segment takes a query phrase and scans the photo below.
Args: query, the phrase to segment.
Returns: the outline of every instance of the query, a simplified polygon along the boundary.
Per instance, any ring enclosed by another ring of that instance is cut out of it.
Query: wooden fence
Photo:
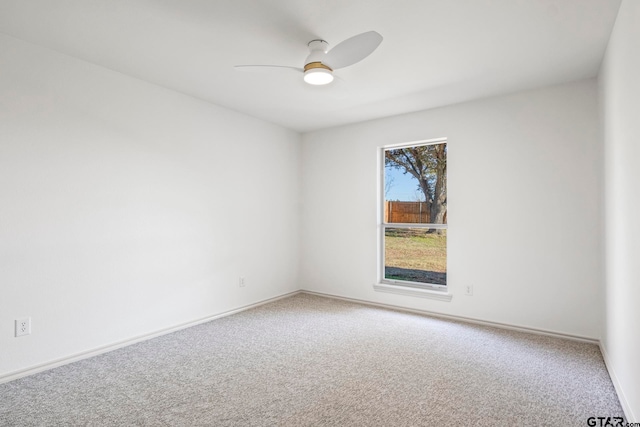
[[[430,223],[430,214],[429,205],[425,202],[388,201],[386,201],[385,204],[384,221],[387,223]]]

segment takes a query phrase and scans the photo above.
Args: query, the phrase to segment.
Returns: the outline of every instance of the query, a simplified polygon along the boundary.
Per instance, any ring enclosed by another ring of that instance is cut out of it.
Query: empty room
[[[640,226],[635,217],[640,205],[640,0],[352,0],[338,1],[278,0],[0,0],[0,426],[640,426]]]

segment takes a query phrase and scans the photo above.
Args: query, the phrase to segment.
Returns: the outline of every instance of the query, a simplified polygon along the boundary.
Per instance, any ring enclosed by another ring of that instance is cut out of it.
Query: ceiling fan
[[[383,40],[382,36],[373,30],[352,37],[338,44],[333,49],[328,50],[329,45],[325,40],[319,39],[311,40],[308,44],[310,52],[305,60],[303,68],[279,65],[237,65],[233,67],[239,70],[268,69],[285,69],[303,73],[305,82],[312,85],[323,85],[331,83],[334,79],[333,71],[338,69],[347,67],[361,61],[373,53]]]

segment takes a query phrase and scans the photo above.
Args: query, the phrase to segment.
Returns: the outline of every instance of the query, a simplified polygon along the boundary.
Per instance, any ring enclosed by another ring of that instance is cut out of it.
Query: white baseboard
[[[0,376],[0,384],[31,375],[81,360],[105,353],[140,342],[184,329],[213,320],[231,315],[300,293],[301,291],[298,290],[230,310],[163,329],[114,343],[78,353],[48,362],[5,374]]]
[[[625,415],[626,422],[631,423],[636,423],[640,422],[640,420],[636,417],[631,408],[617,376],[614,370],[607,352],[601,341],[599,344],[600,350],[603,356],[604,362],[617,394],[621,405]]]
[[[383,308],[431,316],[451,320],[480,325],[529,333],[567,339],[599,345],[599,340],[594,338],[568,334],[552,331],[489,321],[461,316],[443,314],[426,310],[412,309],[401,306],[374,302],[337,295],[318,292],[304,289],[300,292],[304,293],[368,305]]]

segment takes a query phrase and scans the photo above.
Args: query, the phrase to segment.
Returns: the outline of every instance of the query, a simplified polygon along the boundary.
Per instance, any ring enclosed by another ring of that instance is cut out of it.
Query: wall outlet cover
[[[16,319],[15,322],[15,336],[17,337],[31,334],[31,319],[30,317],[26,317],[24,318]]]

